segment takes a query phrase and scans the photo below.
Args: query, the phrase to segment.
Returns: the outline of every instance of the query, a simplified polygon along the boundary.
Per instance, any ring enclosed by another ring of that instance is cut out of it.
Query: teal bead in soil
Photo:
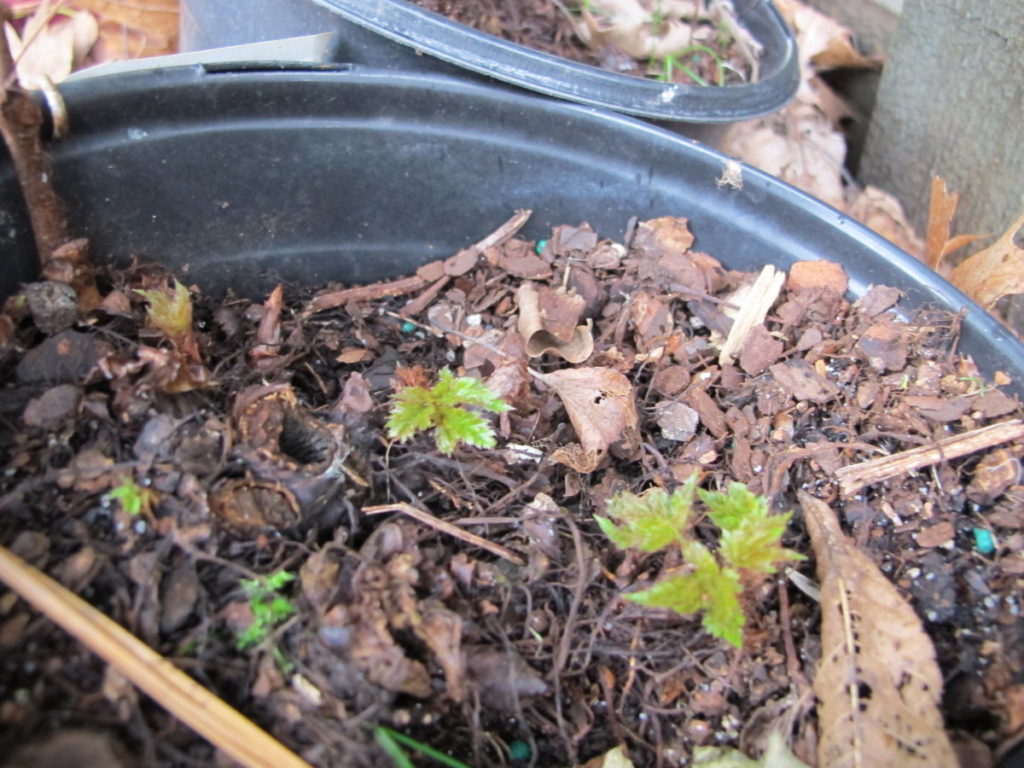
[[[515,740],[509,743],[509,759],[513,761],[528,761],[531,755],[531,750],[529,744],[522,740]]]
[[[544,239],[538,240],[535,247],[535,251],[538,255],[542,255],[543,251],[546,246],[548,241]]]
[[[976,551],[983,555],[991,555],[995,550],[995,545],[994,538],[991,532],[984,528],[974,527],[973,532]]]
[[[407,334],[411,333],[415,330],[416,326],[413,322],[406,321],[401,324],[401,332]]]

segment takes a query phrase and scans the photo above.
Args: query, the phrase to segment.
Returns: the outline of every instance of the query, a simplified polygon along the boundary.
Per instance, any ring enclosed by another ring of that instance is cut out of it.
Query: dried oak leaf
[[[994,243],[968,258],[955,268],[949,278],[952,283],[986,309],[990,309],[1001,297],[1012,294],[1024,293],[1024,250],[1016,245],[1015,238],[1018,232],[1024,225],[1024,214]]]
[[[586,367],[561,370],[537,376],[557,393],[566,409],[580,441],[579,450],[573,450],[573,446],[562,447],[553,453],[552,460],[566,464],[581,472],[591,472],[597,467],[611,446],[622,441],[626,453],[637,447],[639,439],[639,420],[631,384],[622,373],[603,367]]]
[[[935,650],[917,615],[870,559],[841,530],[836,516],[828,505],[801,490],[799,498],[816,557],[821,590],[822,622],[822,659],[812,685],[819,700],[818,715],[821,730],[818,751],[819,768],[893,765],[955,768],[957,760],[944,728],[939,706],[942,692],[942,677],[935,659]]]

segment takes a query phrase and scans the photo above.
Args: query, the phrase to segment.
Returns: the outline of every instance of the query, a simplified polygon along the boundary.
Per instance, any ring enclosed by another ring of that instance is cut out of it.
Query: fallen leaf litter
[[[99,274],[103,304],[71,328],[37,330],[27,305],[9,301],[3,360],[13,385],[4,391],[3,545],[49,572],[261,723],[314,765],[367,765],[380,761],[369,726],[380,723],[450,749],[469,764],[505,764],[510,742],[527,740],[538,766],[592,759],[625,742],[636,766],[715,743],[755,749],[785,714],[794,751],[806,761],[835,742],[872,756],[871,728],[889,715],[846,701],[848,732],[819,733],[810,685],[823,705],[838,706],[817,666],[842,678],[858,651],[833,628],[821,631],[819,603],[782,581],[768,583],[749,605],[744,654],[737,655],[699,630],[699,620],[646,609],[618,599],[676,565],[659,557],[618,553],[603,540],[592,520],[615,491],[677,486],[694,472],[712,489],[737,479],[784,511],[800,504],[841,518],[853,557],[828,563],[816,543],[822,588],[871,580],[872,622],[921,624],[914,641],[933,648],[948,691],[939,710],[938,683],[906,723],[935,737],[937,721],[990,749],[1015,726],[1013,681],[1024,667],[1019,647],[1020,501],[1021,410],[1017,401],[983,382],[971,361],[954,355],[959,318],[944,312],[897,314],[899,293],[876,286],[851,305],[841,268],[824,261],[799,263],[758,293],[770,297],[733,332],[756,276],[729,270],[698,246],[685,218],[639,222],[626,249],[581,225],[557,228],[542,246],[514,237],[529,212],[520,212],[479,244],[391,283],[306,293],[277,289],[264,301],[208,297],[193,289],[195,332],[192,341],[170,344],[145,330],[145,291],[171,291],[163,270],[143,267]],[[33,622],[22,603],[0,604],[4,718],[21,737],[53,727],[57,700],[78,724],[118,722],[134,747],[159,726],[162,742],[151,747],[170,765],[211,757],[184,727],[116,697],[90,699],[102,667],[52,627]],[[395,387],[428,385],[446,365],[482,379],[516,409],[495,418],[498,446],[441,455],[427,438],[389,445],[382,428]],[[247,653],[236,650],[231,629],[252,620],[238,580],[282,570],[298,573],[294,615]],[[156,496],[149,514],[128,515],[109,495],[127,476]],[[786,546],[810,553],[803,522],[793,523]],[[994,553],[974,551],[978,529],[994,533]],[[889,660],[916,680],[913,655]],[[992,715],[982,728],[974,714],[983,703]],[[182,378],[181,363],[209,368]],[[581,336],[583,357],[563,347]]]

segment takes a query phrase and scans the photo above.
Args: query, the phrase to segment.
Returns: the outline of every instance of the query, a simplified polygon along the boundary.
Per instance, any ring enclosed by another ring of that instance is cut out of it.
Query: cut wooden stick
[[[891,455],[840,468],[833,475],[839,480],[841,493],[846,497],[866,486],[908,473],[940,462],[957,458],[1024,437],[1024,421],[1016,419],[994,424],[941,440],[930,446],[921,446]]]
[[[740,303],[740,307],[733,322],[730,332],[720,351],[719,365],[731,364],[733,357],[737,355],[753,327],[763,322],[768,312],[780,293],[787,275],[770,265],[766,265],[761,271],[747,294]]]
[[[521,566],[525,565],[525,561],[509,549],[440,519],[407,503],[400,502],[392,504],[364,507],[361,511],[366,514],[371,515],[395,512],[403,514],[427,526],[470,544],[484,549],[517,565]]]
[[[308,764],[271,736],[106,616],[42,572],[22,560],[5,548],[0,547],[0,579],[20,596],[106,661],[175,716],[226,754],[247,768],[310,768]]]

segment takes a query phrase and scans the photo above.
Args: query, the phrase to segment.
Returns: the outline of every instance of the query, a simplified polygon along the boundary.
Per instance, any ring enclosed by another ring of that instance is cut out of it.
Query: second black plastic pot
[[[403,0],[249,0],[227,3],[216,0],[182,0],[182,50],[196,50],[334,30],[339,36],[338,61],[413,72],[475,73],[549,96],[646,118],[682,124],[678,129],[687,132],[686,125],[729,124],[779,110],[794,96],[800,79],[795,38],[768,0],[734,0],[738,20],[764,46],[758,82],[724,87],[667,84],[595,68],[527,48],[464,26]]]
[[[955,288],[900,250],[846,216],[766,174],[744,166],[741,189],[718,183],[728,159],[715,151],[638,121],[591,109],[433,75],[362,71],[238,71],[192,67],[85,80],[62,86],[72,127],[71,138],[55,146],[55,180],[69,207],[75,236],[89,236],[94,259],[125,264],[134,258],[162,262],[208,290],[230,289],[257,297],[279,280],[315,285],[330,280],[355,282],[397,277],[482,237],[521,207],[535,210],[524,236],[546,237],[552,225],[587,221],[604,237],[621,238],[631,217],[688,216],[698,247],[734,269],[755,270],[769,263],[786,270],[795,260],[830,259],[845,267],[854,297],[874,283],[902,288],[908,309],[926,304],[966,312],[960,346],[987,373],[1005,369],[1017,383],[1024,381],[1024,345]],[[0,276],[0,292],[7,294],[35,276],[37,267],[25,211],[8,162],[0,167],[0,242],[8,266]]]

